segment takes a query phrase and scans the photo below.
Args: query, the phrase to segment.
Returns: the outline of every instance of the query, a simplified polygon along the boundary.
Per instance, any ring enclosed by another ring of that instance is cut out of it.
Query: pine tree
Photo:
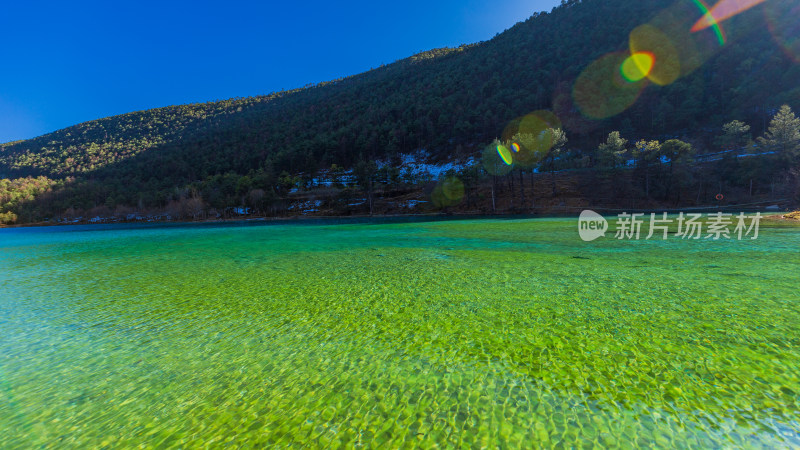
[[[628,142],[626,139],[622,138],[619,131],[614,131],[609,134],[605,143],[601,144],[598,148],[598,157],[601,167],[615,168],[624,162],[624,155],[627,151],[626,147]]]
[[[759,143],[766,149],[770,151],[775,151],[785,156],[797,156],[800,152],[800,118],[797,118],[788,105],[783,105],[772,120],[768,130],[763,137],[759,138]]]
[[[661,143],[656,140],[649,141],[643,140],[638,140],[634,146],[633,155],[636,161],[638,170],[643,173],[645,194],[645,198],[650,198],[650,191],[653,165],[659,163],[661,156]]]
[[[666,188],[665,199],[669,199],[671,194],[673,185],[675,178],[675,169],[676,165],[684,165],[695,154],[695,150],[691,144],[679,140],[674,139],[664,142],[661,146],[660,151],[660,155],[669,159],[669,174]],[[678,184],[678,195],[680,198],[680,181]]]
[[[551,144],[546,158],[549,162],[549,166],[551,174],[552,190],[552,196],[555,197],[557,193],[555,178],[555,162],[556,160],[562,152],[568,140],[564,131],[560,128],[548,128],[540,134],[547,142]]]
[[[375,181],[378,169],[374,161],[361,160],[354,168],[354,174],[356,177],[358,184],[367,195],[367,199],[369,207],[369,212],[370,216],[373,215],[374,210],[373,205]]]
[[[724,150],[738,149],[747,145],[751,141],[750,126],[738,120],[735,120],[728,123],[723,126],[723,135],[717,138],[717,144]]]

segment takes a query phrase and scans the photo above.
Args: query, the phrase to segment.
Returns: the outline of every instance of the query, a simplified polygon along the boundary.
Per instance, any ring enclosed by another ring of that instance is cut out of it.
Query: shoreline
[[[92,223],[88,221],[83,221],[75,223],[39,222],[22,224],[0,225],[0,229],[15,228],[26,228],[103,225],[141,225],[192,224],[216,224],[258,222],[302,222],[319,220],[324,221],[333,220],[352,221],[398,219],[453,219],[451,220],[474,218],[540,218],[579,217],[579,212],[565,212],[560,214],[550,211],[546,213],[531,212],[527,213],[516,212],[500,213],[466,212],[446,213],[395,214],[353,215],[340,216],[332,215],[300,216],[266,216],[204,219],[196,220],[171,220],[129,221],[123,220]],[[762,220],[792,223],[800,225],[800,211],[781,214],[762,215]],[[646,212],[663,212],[654,210]]]
[[[476,213],[441,213],[397,214],[351,215],[343,216],[327,215],[305,216],[255,216],[249,217],[245,216],[232,218],[219,218],[192,220],[168,220],[134,221],[121,220],[92,223],[87,221],[73,223],[41,222],[8,225],[0,223],[0,229],[13,228],[26,228],[80,226],[103,225],[150,225],[179,224],[215,224],[256,222],[298,222],[320,220],[358,220],[373,219],[380,220],[384,219],[447,218],[506,217],[516,216],[523,217],[539,216],[535,214],[527,214],[507,213],[487,214],[475,212]],[[541,215],[541,217],[559,217],[556,215]]]
[[[776,214],[763,217],[764,220],[769,220],[783,222],[797,223],[800,224],[800,211],[795,211],[793,212],[788,212],[784,214]]]

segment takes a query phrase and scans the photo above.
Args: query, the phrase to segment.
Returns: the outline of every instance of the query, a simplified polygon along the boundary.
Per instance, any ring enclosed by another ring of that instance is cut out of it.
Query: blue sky
[[[0,19],[0,142],[34,137],[81,122],[117,114],[163,106],[263,94],[359,73],[428,49],[487,40],[537,11],[551,10],[559,0],[490,0],[327,1],[286,2],[229,0],[213,2],[202,1],[44,1],[30,0],[5,3]]]

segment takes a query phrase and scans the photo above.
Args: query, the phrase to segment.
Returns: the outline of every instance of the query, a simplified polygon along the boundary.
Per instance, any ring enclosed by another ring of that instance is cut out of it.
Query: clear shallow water
[[[758,241],[579,241],[575,219],[461,221],[393,224],[143,227],[90,227],[0,230],[0,447],[172,446],[289,444],[318,446],[573,446],[752,447],[800,446],[800,227],[763,227]]]

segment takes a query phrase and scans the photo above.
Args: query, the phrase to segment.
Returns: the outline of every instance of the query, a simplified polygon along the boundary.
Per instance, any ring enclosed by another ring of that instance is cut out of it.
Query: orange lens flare
[[[622,76],[629,82],[634,82],[642,80],[650,74],[655,64],[655,55],[650,52],[639,52],[633,54],[624,61],[621,67]]]
[[[652,60],[652,64],[645,75],[649,80],[661,86],[669,85],[678,79],[681,73],[680,53],[673,43],[671,38],[663,31],[652,25],[647,24],[635,28],[630,35],[630,50],[632,55],[642,55],[635,57],[633,66],[645,68]]]
[[[694,25],[690,31],[697,32],[716,25],[721,22],[741,13],[767,0],[721,0],[706,14],[697,22]]]

